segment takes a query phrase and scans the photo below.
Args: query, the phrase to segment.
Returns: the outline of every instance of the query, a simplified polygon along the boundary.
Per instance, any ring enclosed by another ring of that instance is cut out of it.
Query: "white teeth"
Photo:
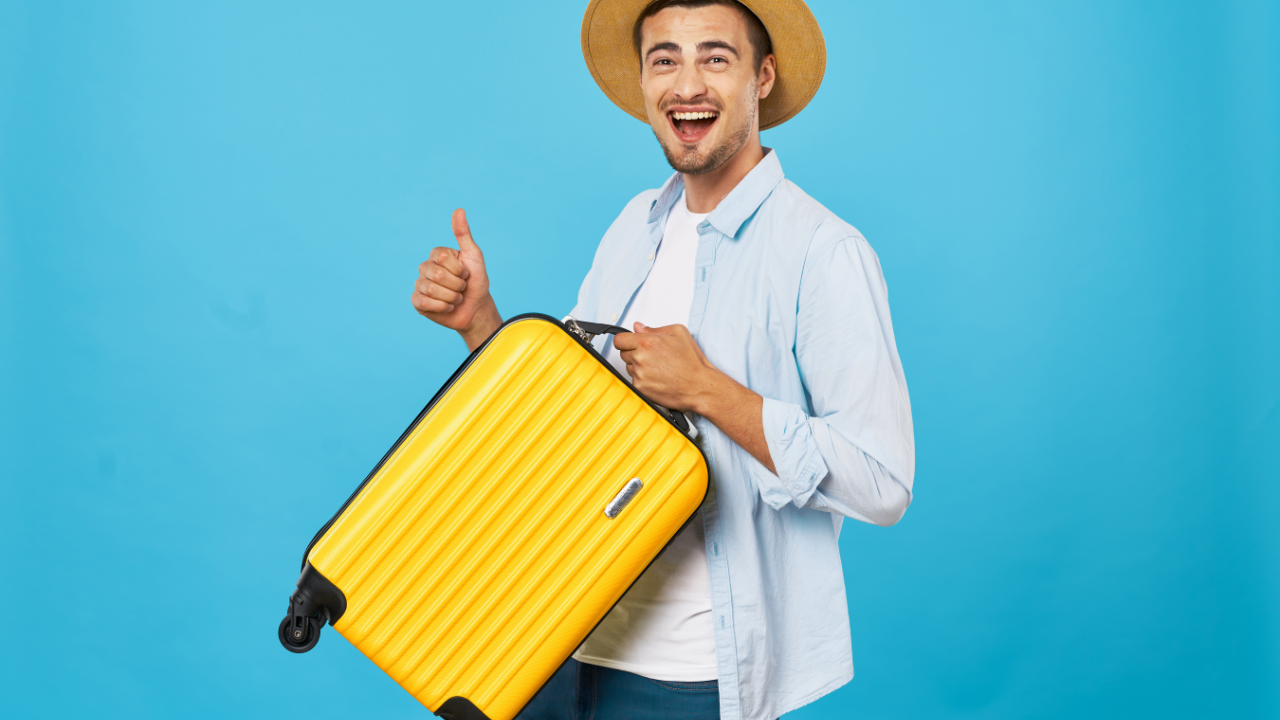
[[[711,119],[717,117],[719,113],[711,112],[677,112],[672,114],[673,118],[677,120],[688,120]]]

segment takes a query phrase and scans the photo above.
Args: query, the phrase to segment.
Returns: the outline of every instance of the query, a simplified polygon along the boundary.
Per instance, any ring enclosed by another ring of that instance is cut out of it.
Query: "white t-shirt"
[[[702,681],[718,679],[704,526],[699,512],[673,540],[572,656],[581,662],[626,671],[657,680],[678,681]],[[631,331],[636,320],[652,327],[687,323],[695,284],[694,274],[698,243],[697,227],[708,215],[689,213],[683,194],[670,212],[653,267],[619,325]],[[625,376],[629,376],[617,351],[608,343],[604,357]]]

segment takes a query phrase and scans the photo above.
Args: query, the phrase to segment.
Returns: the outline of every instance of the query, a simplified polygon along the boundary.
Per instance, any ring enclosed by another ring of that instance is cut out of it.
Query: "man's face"
[[[747,23],[739,11],[731,7],[716,5],[697,8],[668,8],[647,19],[642,27],[641,45],[642,63],[641,82],[649,121],[673,169],[693,175],[714,171],[740,150],[758,129],[758,98],[766,97],[774,81],[773,56],[766,58],[764,70],[757,76]]]

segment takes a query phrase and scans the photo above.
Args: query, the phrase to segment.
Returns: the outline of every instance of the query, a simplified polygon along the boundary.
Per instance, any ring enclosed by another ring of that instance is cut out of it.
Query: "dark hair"
[[[757,74],[761,68],[765,57],[773,53],[772,42],[767,30],[758,17],[747,7],[736,0],[654,0],[644,10],[636,21],[633,31],[633,42],[638,55],[642,55],[641,45],[642,27],[645,21],[665,9],[677,7],[684,8],[697,8],[716,5],[722,5],[737,9],[743,16],[747,23],[749,41],[752,46],[755,66]]]

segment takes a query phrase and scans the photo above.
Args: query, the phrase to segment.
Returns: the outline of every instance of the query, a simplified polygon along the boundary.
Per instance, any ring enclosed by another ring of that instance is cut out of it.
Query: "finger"
[[[460,304],[463,300],[463,294],[443,286],[425,281],[420,281],[420,284],[426,283],[426,287],[419,287],[419,292],[429,298],[431,298],[455,305]]]
[[[670,325],[659,327],[652,327],[646,326],[641,323],[637,322],[638,332],[653,334],[668,335],[677,335],[684,326],[680,325]]]
[[[615,349],[620,351],[629,350],[633,350],[639,347],[639,340],[635,333],[620,333],[615,335],[613,340]]]
[[[439,283],[429,278],[423,277],[414,282],[414,292],[436,297],[435,293],[431,291],[431,288],[442,288],[446,291],[452,293],[460,293],[464,291],[465,287],[461,290],[456,290],[443,283]],[[455,281],[460,282],[455,277]]]
[[[437,300],[442,300],[450,305],[457,305],[462,303],[462,293],[456,291],[450,290],[442,284],[429,284],[421,294]]]
[[[431,261],[455,275],[466,280],[469,274],[461,260],[458,251],[451,248],[439,247],[433,250],[431,256]]]
[[[416,310],[421,314],[453,312],[455,306],[449,303],[443,301],[428,297],[419,293],[415,293],[412,299],[412,303]]]
[[[483,256],[478,246],[473,239],[466,216],[465,212],[461,207],[454,212],[452,219],[452,226],[453,232],[459,244],[460,249],[471,251]]]
[[[464,292],[467,284],[464,279],[442,267],[433,265],[420,278],[419,283],[425,282],[437,284],[458,292]]]

